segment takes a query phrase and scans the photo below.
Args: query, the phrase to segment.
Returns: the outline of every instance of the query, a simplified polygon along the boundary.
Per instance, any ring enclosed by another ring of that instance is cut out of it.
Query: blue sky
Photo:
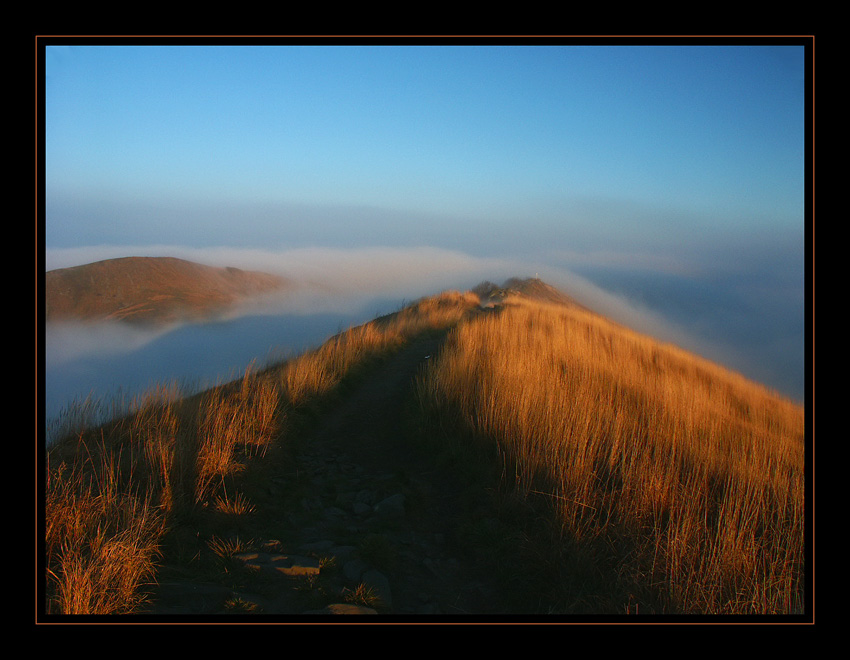
[[[765,314],[765,300],[774,301],[769,313],[794,326],[794,360],[802,366],[806,152],[804,47],[759,45],[748,46],[479,45],[441,46],[240,45],[204,46],[47,46],[45,54],[45,246],[55,265],[69,265],[86,248],[132,249],[138,253],[178,248],[279,251],[330,248],[342,251],[382,248],[405,250],[430,248],[479,259],[497,259],[579,273],[646,305],[660,305],[673,288],[689,301],[697,287],[717,309],[733,304],[744,320],[733,328],[705,330],[682,306],[669,312],[684,329],[698,331],[719,343]]]

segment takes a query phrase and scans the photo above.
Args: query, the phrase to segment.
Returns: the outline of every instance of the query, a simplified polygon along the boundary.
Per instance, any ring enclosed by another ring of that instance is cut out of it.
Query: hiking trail
[[[194,549],[186,562],[167,562],[160,573],[148,615],[220,615],[235,614],[307,617],[330,614],[407,615],[486,615],[500,612],[501,602],[493,579],[460,542],[463,526],[488,520],[486,497],[470,495],[470,488],[435,460],[435,450],[411,439],[408,418],[416,375],[438,353],[448,331],[419,336],[370,367],[321,411],[279,460],[269,460],[263,479],[244,478],[241,489],[253,508],[250,513],[218,520],[213,529],[182,530],[184,544]]]

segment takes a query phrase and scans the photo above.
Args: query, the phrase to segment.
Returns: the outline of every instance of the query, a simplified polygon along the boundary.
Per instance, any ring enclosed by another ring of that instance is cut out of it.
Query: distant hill
[[[274,275],[228,267],[218,268],[170,257],[127,257],[101,261],[79,266],[48,271],[45,276],[45,317],[48,322],[64,320],[115,320],[138,324],[161,324],[185,319],[198,320],[213,318],[239,302],[287,286],[286,279]]]

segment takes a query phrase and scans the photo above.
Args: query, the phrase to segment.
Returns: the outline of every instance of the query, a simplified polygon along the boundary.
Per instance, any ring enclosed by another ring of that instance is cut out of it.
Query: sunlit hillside
[[[48,271],[45,275],[44,308],[46,321],[96,321],[109,320],[140,324],[158,324],[184,320],[205,320],[227,311],[232,306],[246,299],[283,288],[288,284],[282,277],[230,267],[218,268],[171,257],[124,257]]]
[[[550,503],[566,546],[590,558],[587,567],[617,575],[620,587],[646,612],[701,613],[794,613],[802,609],[804,584],[804,410],[756,384],[693,355],[635,333],[581,309],[515,297],[493,314],[472,319],[452,331],[441,355],[419,382],[420,401],[427,417],[460,434],[461,441],[480,444],[504,463],[504,487]],[[576,604],[566,600],[553,606],[569,610]]]
[[[64,439],[49,450],[45,467],[46,521],[45,608],[49,614],[137,612],[156,577],[164,545],[178,544],[183,526],[218,511],[252,512],[244,494],[251,465],[272,461],[276,484],[304,471],[280,450],[309,437],[304,420],[319,425],[348,394],[381,386],[379,366],[425,335],[441,346],[423,357],[401,393],[413,404],[402,411],[411,419],[391,434],[392,442],[424,443],[437,456],[449,451],[490,468],[476,473],[498,475],[491,483],[468,482],[482,493],[502,492],[524,502],[537,531],[515,530],[522,547],[539,559],[514,580],[547,586],[535,596],[534,613],[673,614],[800,613],[805,606],[804,409],[719,366],[615,324],[559,297],[548,287],[516,281],[484,305],[478,293],[443,293],[332,337],[319,348],[284,362],[249,370],[242,379],[186,398],[168,386],[138,399],[130,413],[101,426],[68,425]]]

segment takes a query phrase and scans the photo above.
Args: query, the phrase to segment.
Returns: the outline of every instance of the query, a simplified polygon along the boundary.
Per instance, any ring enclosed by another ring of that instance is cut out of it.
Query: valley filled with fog
[[[203,264],[258,270],[284,276],[292,285],[287,289],[232,310],[230,317],[214,322],[144,330],[128,324],[47,324],[42,345],[44,409],[47,426],[69,405],[90,399],[109,409],[157,386],[176,384],[188,393],[239,377],[249,365],[263,366],[317,346],[336,333],[398,309],[405,303],[449,289],[468,290],[486,279],[500,284],[510,277],[539,277],[593,310],[635,330],[675,344],[738,371],[801,402],[804,395],[804,326],[801,293],[781,278],[765,276],[775,268],[710,280],[636,269],[596,268],[577,263],[573,269],[509,259],[475,256],[460,251],[435,248],[403,248],[252,250],[189,250],[166,246],[159,248],[115,248],[47,250],[48,270],[131,254],[180,257]]]
[[[165,330],[135,330],[116,324],[67,324],[50,327],[45,332],[44,409],[48,428],[56,422],[65,409],[89,399],[107,410],[129,404],[132,398],[162,385],[176,384],[187,394],[240,377],[249,366],[262,367],[317,346],[331,336],[353,325],[359,325],[379,314],[397,310],[402,301],[374,301],[360,309],[342,313],[322,312],[305,314],[251,315],[210,323],[182,325]]]

